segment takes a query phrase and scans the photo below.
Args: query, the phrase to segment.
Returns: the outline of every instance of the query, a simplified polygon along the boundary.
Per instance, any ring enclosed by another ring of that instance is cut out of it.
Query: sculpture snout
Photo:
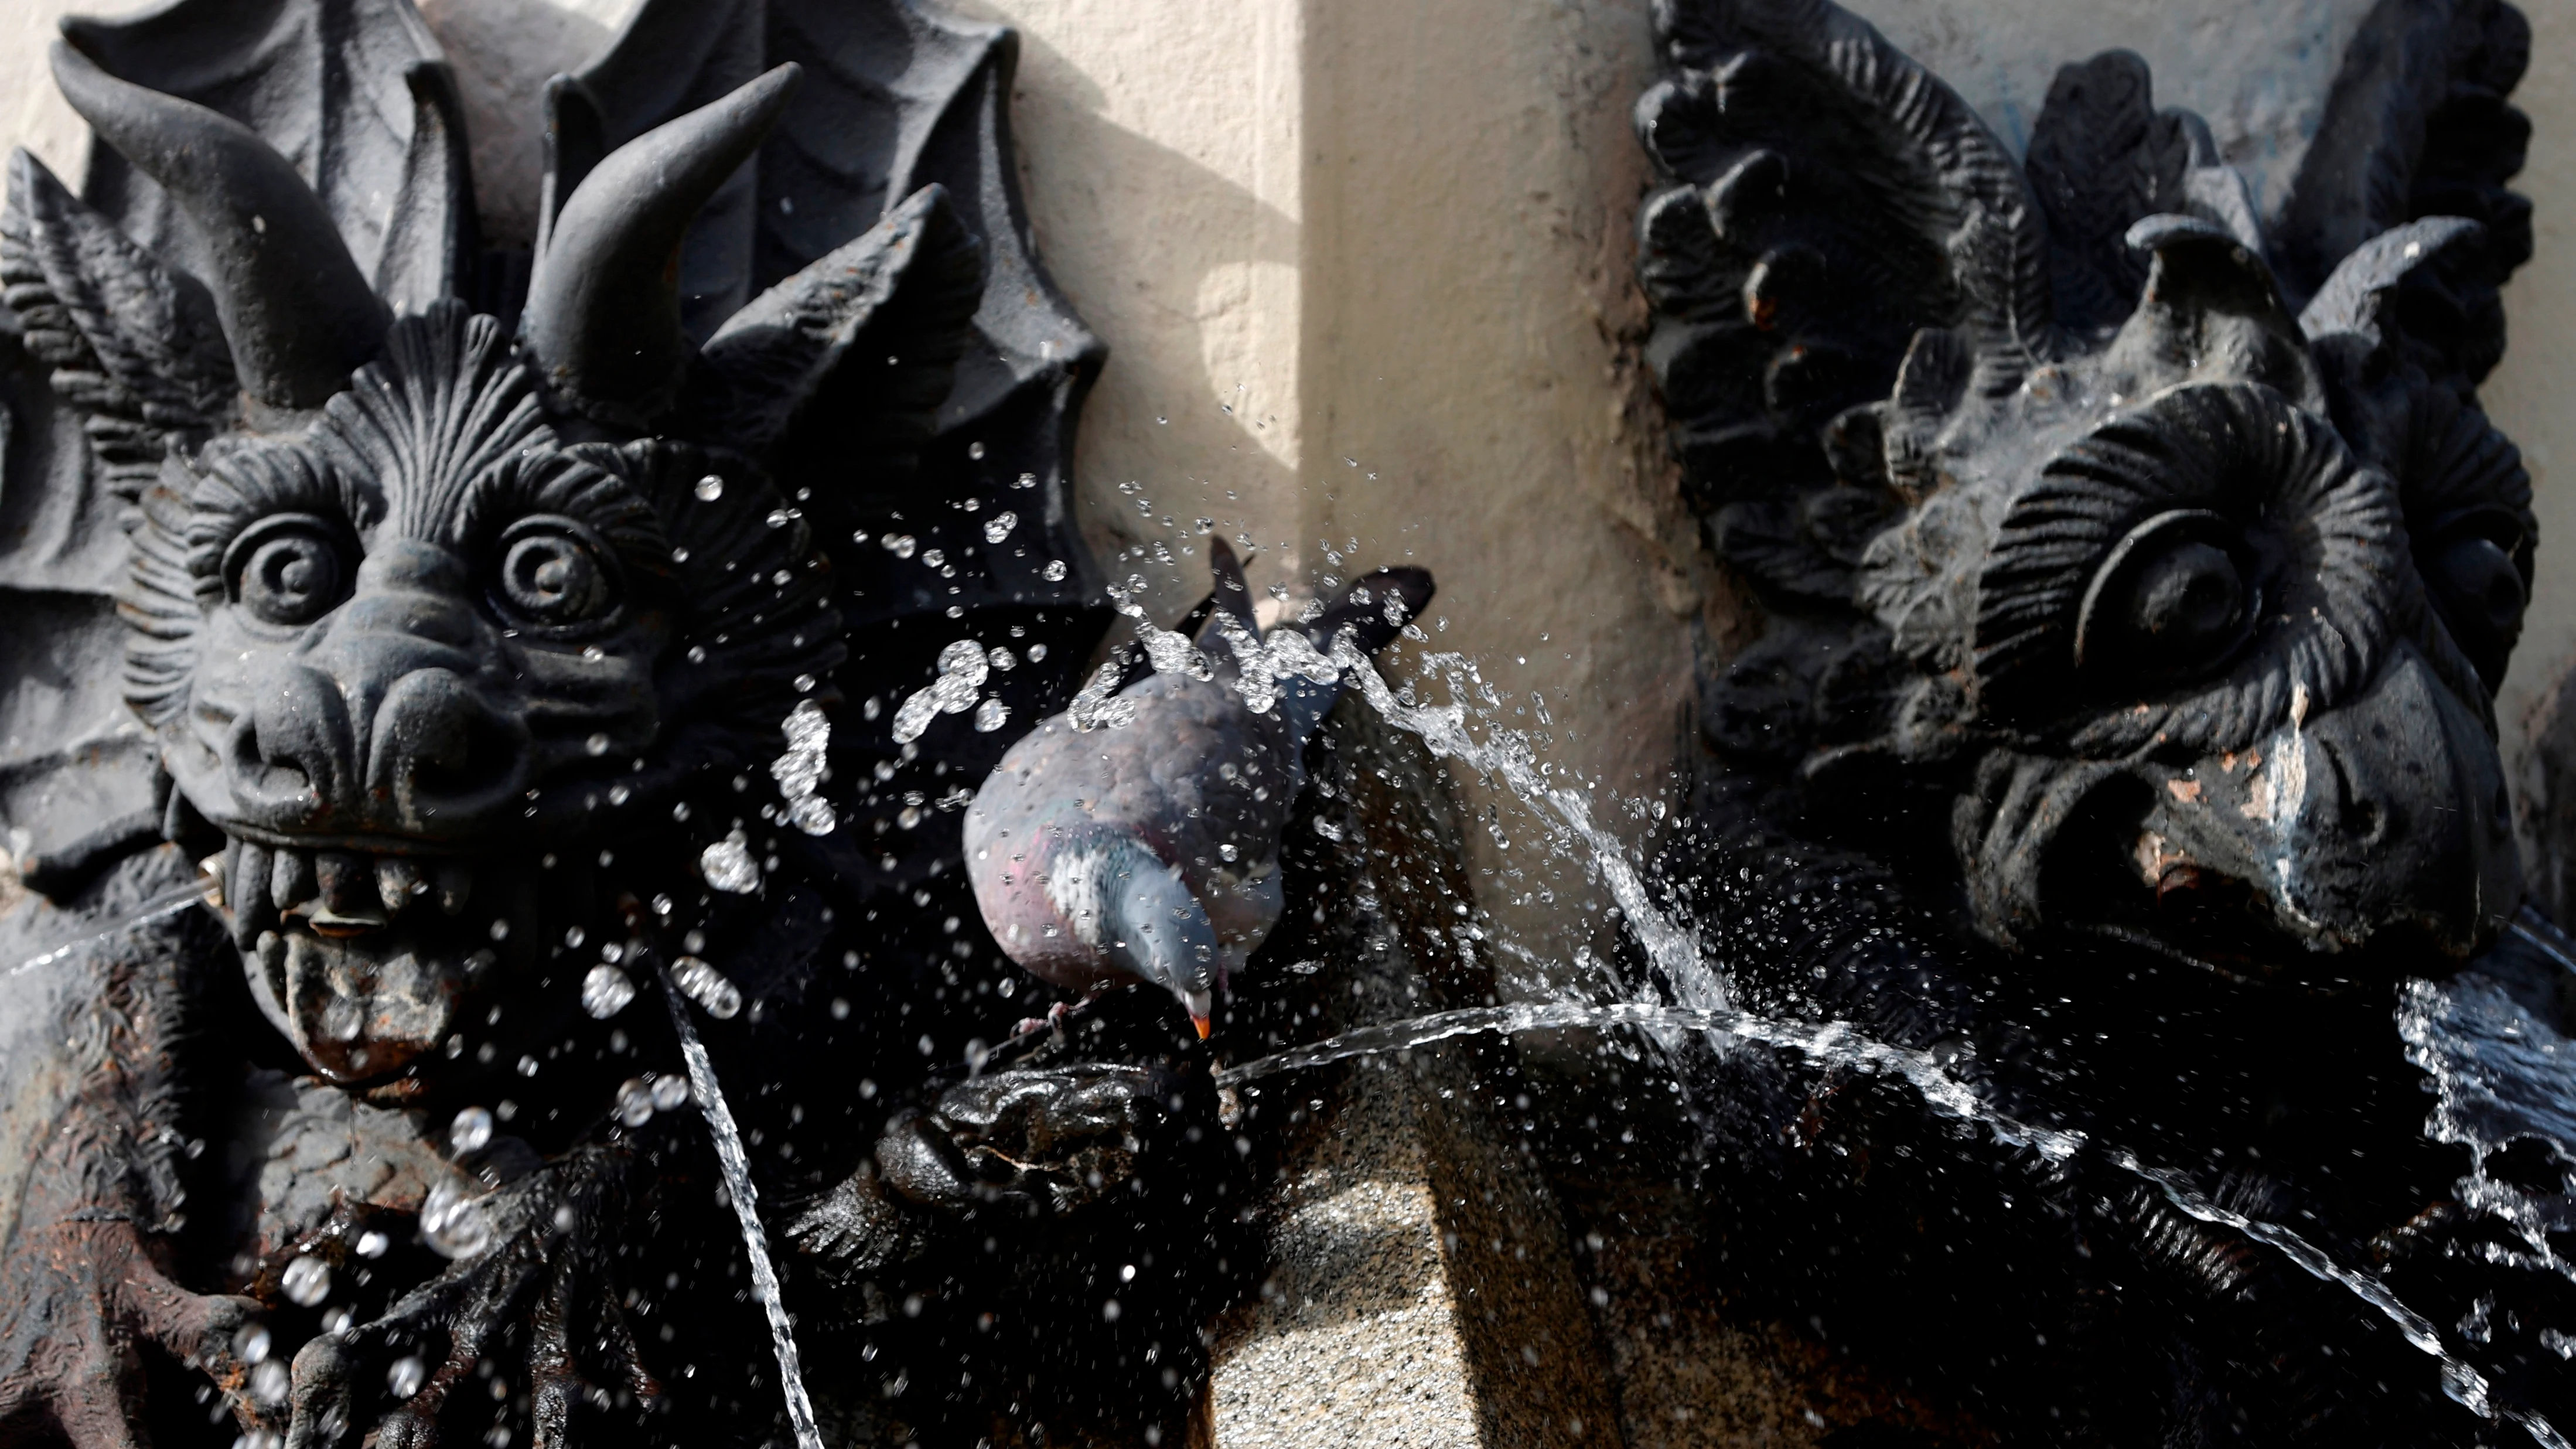
[[[277,830],[427,839],[454,838],[489,829],[534,772],[529,731],[511,696],[486,676],[498,650],[490,628],[462,595],[462,573],[442,551],[400,544],[360,569],[357,593],[335,614],[318,646],[279,663],[254,700],[236,742],[232,788],[247,823]]]
[[[2137,867],[2163,910],[2187,910],[2222,881],[2266,908],[2278,930],[2321,954],[2389,947],[2419,958],[2390,966],[2424,971],[2435,957],[2462,959],[2490,941],[2520,901],[2522,885],[2500,758],[2484,722],[2442,682],[2413,647],[2400,646],[2361,695],[2288,724],[2251,749],[2157,772],[2155,798],[2137,845]]]

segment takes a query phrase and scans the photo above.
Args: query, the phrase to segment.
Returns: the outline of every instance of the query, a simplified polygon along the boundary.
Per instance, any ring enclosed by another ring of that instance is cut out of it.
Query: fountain
[[[2498,288],[2531,247],[2515,170],[2523,21],[2496,0],[2382,1],[2351,50],[2316,144],[2275,216],[2125,52],[2067,67],[2017,158],[1935,77],[1826,0],[1677,0],[1659,9],[1638,273],[1684,497],[1743,589],[1751,644],[1708,663],[1680,811],[1572,775],[1422,623],[1429,575],[1381,568],[1264,615],[1224,539],[1182,531],[1162,562],[1214,584],[1172,629],[1091,557],[1073,520],[1068,439],[1101,351],[1036,263],[1014,188],[1011,33],[898,0],[648,3],[595,63],[550,85],[534,250],[480,244],[454,79],[400,0],[327,25],[320,0],[211,23],[190,6],[69,27],[54,69],[102,145],[78,194],[21,152],[0,226],[0,283],[43,367],[44,479],[92,530],[121,518],[122,620],[47,619],[49,648],[120,678],[144,737],[71,763],[0,933],[0,1190],[0,1447],[154,1445],[1628,1443],[2524,1443],[2563,1449],[2576,1418],[2576,948],[2522,898],[2491,708],[2533,578],[2531,480],[2475,399],[2503,347]],[[1594,896],[1605,930],[1567,962],[1514,936],[1497,894],[1544,879]],[[1520,813],[1462,812],[1452,770]],[[1471,831],[1515,863],[1478,880]]]

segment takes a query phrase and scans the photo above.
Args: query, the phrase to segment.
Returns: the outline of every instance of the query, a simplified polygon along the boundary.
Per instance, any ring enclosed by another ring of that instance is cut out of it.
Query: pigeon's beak
[[[1201,1041],[1209,1039],[1212,1029],[1212,995],[1203,989],[1180,992],[1181,1000]]]

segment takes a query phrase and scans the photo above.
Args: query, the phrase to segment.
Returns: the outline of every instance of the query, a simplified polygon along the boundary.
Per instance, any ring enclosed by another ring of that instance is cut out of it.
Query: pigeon
[[[1304,778],[1304,746],[1340,692],[1330,654],[1345,637],[1365,654],[1389,643],[1428,603],[1435,587],[1427,570],[1383,568],[1360,578],[1304,622],[1260,634],[1240,563],[1222,539],[1210,539],[1213,597],[1192,615],[1197,637],[1147,627],[1143,640],[1155,671],[1119,691],[1117,660],[1106,665],[1066,712],[1044,720],[1009,750],[981,787],[963,825],[968,872],[983,919],[1004,952],[1031,975],[1084,996],[1130,981],[1152,982],[1173,993],[1205,1040],[1216,990],[1256,951],[1283,911],[1279,846]]]

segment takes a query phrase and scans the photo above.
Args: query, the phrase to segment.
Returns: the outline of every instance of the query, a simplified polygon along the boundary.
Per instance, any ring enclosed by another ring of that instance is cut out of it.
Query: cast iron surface
[[[1037,266],[1019,213],[1006,115],[1016,37],[898,0],[651,0],[597,63],[549,87],[543,227],[533,257],[480,246],[453,77],[407,0],[181,1],[133,20],[67,23],[55,75],[100,140],[79,194],[19,153],[0,235],[6,303],[4,819],[33,897],[2,918],[0,1444],[381,1443],[765,1443],[785,1436],[776,1370],[699,1116],[649,1089],[680,1066],[661,1003],[616,1001],[683,954],[713,963],[739,1000],[701,1022],[747,1140],[819,1409],[836,1440],[917,1435],[932,1443],[1180,1429],[1222,1272],[1117,1274],[1165,1243],[1221,1258],[1241,1170],[1186,1028],[1106,1000],[1049,1046],[969,1080],[968,1061],[1028,1011],[958,872],[959,808],[1012,740],[1068,700],[1108,614],[1068,509],[1071,430],[1102,352]],[[896,709],[959,646],[982,652],[1000,729],[952,713],[898,744]],[[797,710],[830,723],[829,751],[780,761]],[[224,929],[183,902],[200,859]]]
[[[2235,1209],[2285,1223],[2405,1290],[2512,1401],[2569,1418],[2567,1365],[2540,1332],[2570,1319],[2566,1276],[2492,1250],[2494,1229],[2452,1201],[2467,1158],[2425,1140],[2426,1096],[2391,1019],[2404,978],[2444,975],[2494,945],[2522,896],[2491,702],[2521,627],[2535,540],[2529,475],[2475,397],[2505,345],[2498,287],[2532,249],[2528,203],[2507,190],[2530,127],[2504,100],[2526,64],[2527,24],[2495,0],[2382,0],[2353,43],[2290,195],[2268,219],[2191,113],[2155,107],[2144,62],[2120,51],[2062,69],[2018,159],[1936,78],[1825,0],[1663,0],[1657,26],[1668,69],[1637,113],[1663,182],[1641,211],[1639,275],[1657,313],[1651,348],[1690,502],[1762,611],[1760,638],[1702,672],[1707,773],[1692,834],[1665,862],[1751,1003],[1844,1018],[1949,1056],[2001,1107],[2180,1169]],[[1745,1300],[1900,1370],[2013,1442],[2410,1444],[2520,1440],[2443,1400],[2436,1373],[2354,1300],[2102,1163],[2041,1164],[1934,1122],[1904,1094],[1740,1058],[1719,1064],[1716,1184],[1778,1184],[1720,1195],[1721,1255]],[[2554,1012],[2553,965],[2497,953],[2481,964]],[[2565,1194],[2563,1145],[2542,1151],[2537,1191]]]

